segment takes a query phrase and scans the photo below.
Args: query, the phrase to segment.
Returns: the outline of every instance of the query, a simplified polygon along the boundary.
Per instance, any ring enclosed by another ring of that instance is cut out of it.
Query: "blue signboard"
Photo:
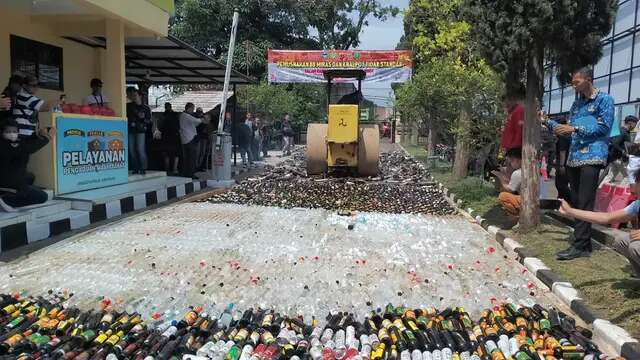
[[[56,121],[56,171],[57,193],[62,194],[126,183],[128,179],[127,132],[127,122],[123,120],[110,120],[88,117],[78,118],[59,116]]]

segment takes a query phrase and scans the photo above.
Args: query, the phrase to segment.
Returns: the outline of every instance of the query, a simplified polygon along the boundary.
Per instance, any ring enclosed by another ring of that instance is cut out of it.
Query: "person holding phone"
[[[512,217],[518,217],[521,209],[522,201],[520,194],[519,194],[522,181],[522,172],[521,168],[522,160],[522,153],[521,148],[511,148],[505,154],[509,167],[513,170],[510,176],[504,173],[497,171],[492,171],[492,173],[496,178],[500,187],[500,193],[498,199],[503,209]]]
[[[583,68],[574,72],[572,79],[572,85],[578,95],[571,108],[567,125],[552,120],[542,119],[543,123],[558,136],[572,136],[566,165],[570,186],[572,206],[587,211],[592,211],[594,207],[600,171],[607,165],[609,138],[615,112],[615,102],[612,96],[596,88],[593,83],[593,70],[589,68]],[[574,234],[575,240],[570,247],[557,253],[557,260],[571,260],[582,257],[589,257],[592,250],[591,241],[591,223],[578,220],[575,226]]]
[[[582,210],[574,208],[565,200],[561,200],[560,203],[559,213],[578,220],[596,224],[606,225],[614,223],[622,223],[636,219],[640,213],[640,200],[636,200],[628,206],[626,208],[607,213]],[[620,238],[616,238],[613,247],[629,260],[635,278],[640,278],[640,230],[635,229],[630,232],[628,237]],[[640,183],[637,181],[640,180],[640,171],[636,171],[633,175],[636,181],[632,186],[635,188],[636,193],[640,193]]]

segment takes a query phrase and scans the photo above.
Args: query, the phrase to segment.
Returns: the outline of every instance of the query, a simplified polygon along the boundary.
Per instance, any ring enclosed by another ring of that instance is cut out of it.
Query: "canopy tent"
[[[225,65],[217,61],[186,43],[170,35],[164,38],[142,38],[134,37],[125,39],[126,79],[127,83],[141,83],[145,82],[154,85],[203,84],[223,84],[225,75]],[[106,48],[105,38],[99,37],[67,37],[68,39],[96,48]],[[256,83],[256,80],[237,71],[232,71],[230,80],[231,84],[243,85]]]

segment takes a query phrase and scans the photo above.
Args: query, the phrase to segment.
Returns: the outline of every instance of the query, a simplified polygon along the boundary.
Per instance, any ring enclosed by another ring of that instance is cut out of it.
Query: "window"
[[[63,69],[62,65],[63,57],[62,48],[20,37],[15,35],[11,35],[11,62],[12,72],[19,72],[35,76],[39,79],[40,87],[53,90],[63,90]]]
[[[621,2],[619,6],[615,20],[615,31],[616,35],[623,33],[630,29],[634,27],[634,21],[636,16],[635,12],[636,2],[635,0],[629,0],[631,1]]]
[[[631,35],[626,37],[618,40],[614,42],[613,49],[613,53],[612,72],[617,72],[631,68],[631,59],[633,38]]]

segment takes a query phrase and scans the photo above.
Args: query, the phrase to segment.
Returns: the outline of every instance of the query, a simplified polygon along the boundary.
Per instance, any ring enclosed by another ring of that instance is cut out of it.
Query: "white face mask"
[[[14,142],[18,140],[18,133],[15,133],[11,132],[13,133],[4,133],[3,135],[5,139],[11,142]]]

